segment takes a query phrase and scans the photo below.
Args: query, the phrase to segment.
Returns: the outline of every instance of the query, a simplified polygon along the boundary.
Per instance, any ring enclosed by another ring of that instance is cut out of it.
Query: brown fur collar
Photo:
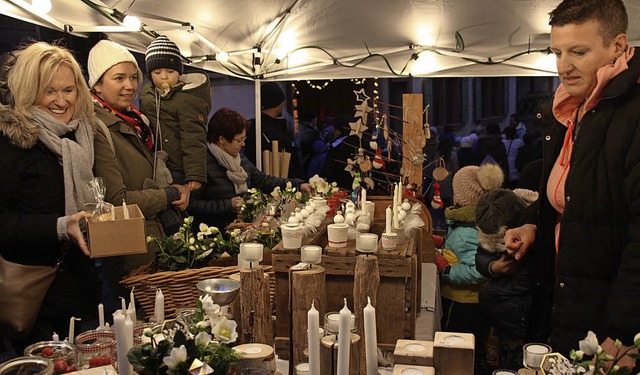
[[[21,149],[28,149],[34,146],[38,139],[39,127],[18,114],[14,111],[5,107],[0,109],[0,134],[7,138],[10,142],[12,144]]]

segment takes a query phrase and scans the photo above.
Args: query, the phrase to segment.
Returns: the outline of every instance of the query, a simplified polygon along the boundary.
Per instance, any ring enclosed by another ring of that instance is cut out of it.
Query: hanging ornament
[[[385,163],[381,156],[382,154],[381,149],[377,148],[379,149],[376,149],[376,153],[374,159],[372,163],[373,168],[378,169],[378,170],[383,168],[385,165]]]
[[[352,185],[352,189],[356,189],[356,187],[360,186],[361,178],[359,171],[354,174],[354,179]]]
[[[370,171],[372,167],[372,163],[369,157],[370,156],[365,156],[363,161],[359,163],[360,169],[360,171],[365,173]]]
[[[435,161],[435,166],[436,166],[432,172],[432,176],[436,181],[440,181],[444,180],[448,176],[450,172],[446,169],[446,165],[444,160],[443,158],[439,158],[439,159]]]
[[[438,182],[434,182],[433,186],[434,188],[434,192],[433,197],[431,201],[431,206],[435,209],[440,209],[444,208],[444,204],[441,198],[440,193],[440,185]]]

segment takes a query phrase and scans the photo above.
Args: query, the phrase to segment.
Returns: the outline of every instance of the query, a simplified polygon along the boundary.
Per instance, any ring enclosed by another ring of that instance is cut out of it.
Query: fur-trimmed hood
[[[0,110],[0,134],[6,138],[10,143],[21,149],[28,149],[34,146],[38,139],[39,127],[18,114],[13,110],[7,107],[2,107]]]

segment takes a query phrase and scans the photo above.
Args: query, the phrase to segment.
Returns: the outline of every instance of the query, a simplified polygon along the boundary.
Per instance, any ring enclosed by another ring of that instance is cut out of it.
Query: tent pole
[[[261,83],[260,79],[255,79],[254,83],[255,83],[254,89],[255,93],[255,139],[256,167],[261,171],[263,171],[262,165],[262,155],[261,142],[262,138],[261,123],[261,95],[260,91]]]

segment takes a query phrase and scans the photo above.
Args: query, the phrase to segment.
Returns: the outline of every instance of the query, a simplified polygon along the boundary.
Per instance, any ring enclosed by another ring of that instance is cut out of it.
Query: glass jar
[[[0,365],[0,375],[54,375],[54,366],[53,361],[47,358],[28,356],[14,358],[1,364]]]
[[[65,360],[68,366],[77,366],[77,355],[75,347],[67,341],[41,341],[28,346],[24,351],[25,356],[48,358],[54,362],[61,360]]]
[[[78,356],[78,365],[79,369],[85,369],[91,367],[97,367],[116,363],[116,340],[114,332],[107,330],[91,330],[79,334],[76,338],[76,348]]]

